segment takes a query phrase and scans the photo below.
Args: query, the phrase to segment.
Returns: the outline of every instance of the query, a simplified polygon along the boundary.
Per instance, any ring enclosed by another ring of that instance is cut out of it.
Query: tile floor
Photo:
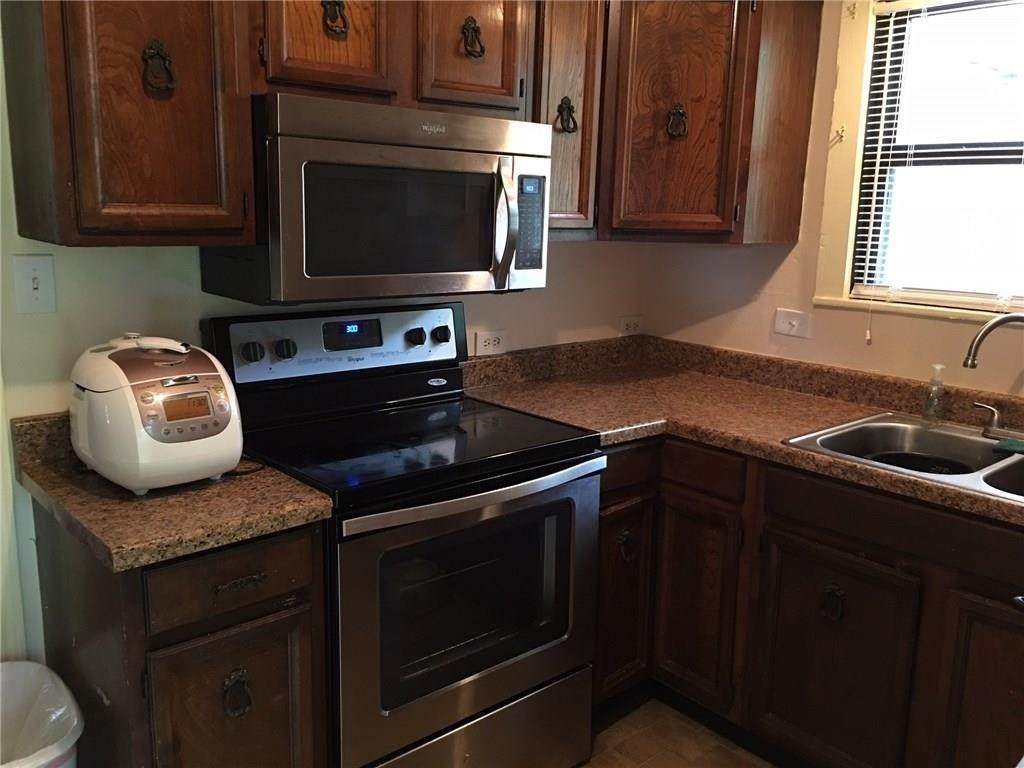
[[[651,700],[596,734],[593,757],[585,768],[771,768],[769,764],[670,707],[656,700]]]

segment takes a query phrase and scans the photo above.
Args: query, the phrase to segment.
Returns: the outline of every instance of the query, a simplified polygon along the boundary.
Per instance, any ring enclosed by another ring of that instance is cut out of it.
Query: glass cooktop
[[[444,488],[474,484],[514,472],[592,453],[599,448],[598,434],[470,398],[463,397],[433,403],[331,417],[315,421],[273,427],[245,433],[245,451],[333,496],[336,509],[344,512],[382,503],[397,496],[430,494]]]

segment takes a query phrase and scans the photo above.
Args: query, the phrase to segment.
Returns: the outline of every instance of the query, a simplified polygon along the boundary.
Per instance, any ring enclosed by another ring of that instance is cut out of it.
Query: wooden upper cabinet
[[[753,724],[763,735],[819,764],[849,768],[895,768],[903,763],[903,751],[917,635],[920,580],[913,575],[780,532],[768,532],[765,541],[762,588],[759,597],[763,617],[754,640],[759,667],[752,698]]]
[[[303,606],[148,654],[155,768],[191,768],[215,765],[227,768],[303,768],[320,764],[320,747],[314,743],[315,699],[314,694],[311,608]]]
[[[418,43],[419,81],[418,98],[422,100],[519,111],[525,103],[528,24],[532,15],[527,12],[526,3],[513,0],[437,0],[419,3]]]
[[[732,231],[741,148],[742,105],[745,88],[750,4],[733,0],[622,2],[618,54],[618,81],[612,227],[627,229],[683,231]]]
[[[88,2],[64,3],[66,71],[78,222],[81,231],[108,233],[196,233],[241,230],[245,224],[251,175],[251,148],[248,95],[239,82],[240,73],[236,53],[235,4],[214,2]]]
[[[1024,614],[1004,602],[958,591],[953,593],[950,605],[950,638],[952,649],[950,663],[942,676],[951,682],[943,740],[942,757],[938,764],[942,768],[996,768],[1015,765],[1024,753]]]
[[[541,5],[539,94],[536,121],[553,125],[550,197],[550,226],[556,228],[588,228],[594,225],[596,162],[603,47],[604,9],[600,2],[566,2],[548,0]]]
[[[274,0],[265,3],[266,40],[265,54],[268,82],[305,84],[388,93],[397,91],[389,61],[388,43],[392,32],[390,20],[392,3],[381,0],[348,0],[344,2],[321,2],[317,0]]]

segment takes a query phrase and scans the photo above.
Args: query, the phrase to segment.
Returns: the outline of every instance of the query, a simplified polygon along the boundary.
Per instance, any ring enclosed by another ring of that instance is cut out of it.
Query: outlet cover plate
[[[481,356],[495,355],[508,351],[508,338],[507,331],[503,330],[491,330],[487,331],[477,331],[475,335],[475,356]]]
[[[643,316],[637,315],[635,316],[625,316],[620,318],[620,336],[636,335],[643,332]]]

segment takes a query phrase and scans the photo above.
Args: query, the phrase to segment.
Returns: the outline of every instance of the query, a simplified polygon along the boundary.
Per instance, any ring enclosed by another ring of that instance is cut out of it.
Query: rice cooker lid
[[[89,349],[80,357],[72,372],[72,381],[81,388],[95,392],[106,392],[143,382],[194,375],[219,373],[211,357],[202,349],[175,341],[176,349],[157,348],[150,346],[125,345],[124,340],[118,339],[103,345]]]

